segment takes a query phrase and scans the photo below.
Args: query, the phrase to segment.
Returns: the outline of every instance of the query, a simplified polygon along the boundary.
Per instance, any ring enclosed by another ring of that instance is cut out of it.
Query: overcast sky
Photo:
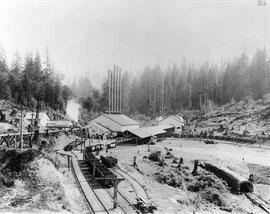
[[[115,64],[119,65],[124,70],[128,70],[134,73],[141,70],[146,66],[154,66],[158,64],[165,66],[172,62],[180,62],[184,55],[187,60],[197,64],[209,58],[211,62],[220,62],[222,57],[233,57],[238,55],[244,50],[251,54],[258,47],[270,47],[270,18],[269,14],[270,2],[265,6],[257,6],[257,0],[210,0],[186,1],[160,0],[106,1],[102,0],[94,1],[88,0],[82,1],[56,0],[58,1],[38,0],[34,1],[30,0],[21,1],[9,0],[0,0],[0,42],[5,50],[7,58],[10,64],[13,55],[17,49],[23,57],[28,50],[35,53],[38,49],[44,59],[46,47],[48,46],[51,57],[57,69],[66,76],[66,81],[80,74],[87,74],[94,85],[98,86],[106,74],[108,68]]]

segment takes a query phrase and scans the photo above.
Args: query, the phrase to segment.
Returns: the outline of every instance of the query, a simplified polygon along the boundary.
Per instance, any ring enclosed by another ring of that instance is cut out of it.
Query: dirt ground
[[[214,175],[202,169],[199,170],[198,174],[194,176],[191,174],[195,159],[202,160],[206,160],[215,164],[227,167],[242,176],[248,178],[250,173],[256,174],[255,178],[255,191],[261,194],[265,199],[270,200],[269,184],[270,172],[269,174],[270,159],[270,150],[257,149],[226,144],[207,145],[202,142],[183,139],[168,139],[150,146],[150,153],[147,145],[135,146],[120,146],[115,149],[110,150],[110,154],[118,158],[119,165],[131,173],[146,187],[151,198],[154,202],[158,204],[158,213],[228,213],[222,208],[227,208],[232,209],[232,213],[264,213],[261,209],[254,205],[243,195],[232,194],[229,189],[226,183],[218,178]],[[160,167],[159,163],[147,159],[152,151],[162,151],[164,157],[169,153],[165,159],[165,165]],[[181,156],[185,160],[180,171],[177,167],[177,162]],[[137,163],[139,171],[132,166],[135,155],[137,158]],[[175,163],[172,161],[177,158]]]

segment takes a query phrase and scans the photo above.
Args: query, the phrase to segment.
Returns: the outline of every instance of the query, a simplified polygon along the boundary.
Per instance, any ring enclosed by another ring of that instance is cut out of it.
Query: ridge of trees
[[[122,77],[122,112],[130,115],[135,113],[139,113],[148,116],[156,116],[174,113],[179,113],[185,110],[196,110],[205,109],[212,105],[220,106],[233,100],[238,101],[247,96],[251,96],[255,99],[261,99],[265,93],[270,93],[270,62],[265,49],[258,49],[254,55],[250,58],[244,53],[235,59],[222,64],[222,66],[210,65],[206,61],[199,69],[183,60],[181,64],[173,64],[162,70],[160,66],[146,67],[142,73],[132,80],[129,73],[125,72]],[[101,91],[91,87],[89,78],[88,81],[88,92],[79,97],[83,108],[84,114],[89,118],[97,114],[108,110],[108,85],[107,80],[104,81]],[[76,86],[87,85],[80,83]]]
[[[64,113],[66,107],[67,101],[70,97],[72,93],[68,86],[62,85],[61,81],[61,77],[55,70],[54,65],[50,61],[49,55],[47,50],[46,59],[43,67],[42,64],[39,52],[36,53],[35,56],[30,52],[26,54],[24,61],[16,51],[12,64],[9,69],[6,60],[3,49],[0,54],[0,99],[10,100],[17,104],[23,105],[29,108],[36,108],[38,101],[40,102],[41,109],[52,109]]]

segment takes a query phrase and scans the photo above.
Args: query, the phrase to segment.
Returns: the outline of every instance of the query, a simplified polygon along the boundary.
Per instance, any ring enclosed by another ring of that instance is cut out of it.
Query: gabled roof
[[[123,126],[130,125],[137,125],[140,124],[136,121],[130,118],[123,114],[102,114],[106,117],[110,119]]]
[[[174,126],[170,124],[161,124],[157,126],[164,130],[174,128]]]
[[[119,132],[123,131],[123,127],[126,128],[124,127],[130,128],[130,126],[139,126],[139,123],[126,116],[122,114],[103,114],[101,115],[100,115],[89,122],[90,126],[93,123],[97,124],[111,131],[115,132]]]
[[[160,127],[158,126],[153,126],[151,127],[145,127],[131,130],[127,130],[127,132],[129,132],[137,136],[137,137],[144,138],[150,137],[153,136],[160,134],[166,133],[167,132]]]
[[[185,122],[183,118],[180,116],[176,115],[172,115],[172,116],[167,117],[159,121],[161,122],[165,120],[171,119],[172,120],[177,123],[184,123]],[[172,125],[175,125],[173,124],[169,123]]]
[[[99,130],[104,133],[112,131],[99,124],[95,122],[92,122],[92,123],[85,126],[87,128],[91,128],[95,130],[95,131],[98,130]]]

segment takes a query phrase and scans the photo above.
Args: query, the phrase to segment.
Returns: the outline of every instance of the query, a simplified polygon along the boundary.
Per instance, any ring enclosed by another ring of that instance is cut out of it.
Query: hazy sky
[[[209,0],[187,1],[159,0],[107,1],[103,0],[93,1],[89,0],[81,1],[58,0],[53,1],[45,0],[26,0],[22,1],[8,0],[0,0],[0,42],[5,50],[7,58],[10,64],[13,55],[17,49],[23,57],[28,50],[35,53],[38,49],[44,59],[46,47],[48,46],[51,57],[57,69],[66,76],[66,80],[71,79],[76,75],[85,74],[89,75],[94,85],[99,85],[106,74],[108,68],[115,64],[119,65],[122,69],[131,71],[134,73],[141,70],[147,65],[152,66],[159,64],[165,66],[172,62],[180,62],[185,55],[188,62],[192,60],[196,65],[209,58],[213,62],[220,62],[222,57],[232,57],[238,55],[244,50],[251,54],[258,47],[270,47],[270,18],[269,14],[270,2],[267,0],[268,6],[257,6],[257,0]]]

